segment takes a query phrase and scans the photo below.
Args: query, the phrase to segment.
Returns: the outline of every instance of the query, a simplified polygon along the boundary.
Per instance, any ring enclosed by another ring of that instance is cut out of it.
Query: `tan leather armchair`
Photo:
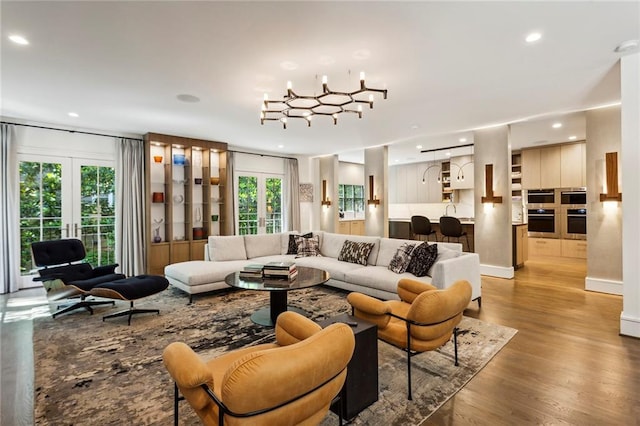
[[[318,425],[328,412],[331,402],[341,390],[346,377],[346,368],[354,350],[355,342],[352,330],[345,324],[337,323],[323,329],[319,325],[295,312],[288,311],[279,315],[276,325],[276,342],[247,347],[227,353],[205,362],[184,343],[176,342],[167,346],[163,353],[164,364],[175,382],[174,420],[177,425],[178,413],[178,390],[190,404],[205,425]]]
[[[471,284],[465,280],[458,281],[442,291],[429,284],[406,278],[399,281],[397,291],[401,300],[382,301],[360,293],[350,293],[347,298],[352,307],[353,315],[376,324],[378,328],[378,338],[402,349],[407,353],[408,399],[412,400],[411,385],[411,357],[423,352],[437,349],[447,343],[454,334],[455,365],[458,366],[457,345],[457,326],[460,322],[464,311],[471,299]]]

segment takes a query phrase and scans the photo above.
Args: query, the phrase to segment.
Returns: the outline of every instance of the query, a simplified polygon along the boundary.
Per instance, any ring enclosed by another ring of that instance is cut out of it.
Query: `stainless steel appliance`
[[[581,207],[575,208],[569,207],[562,207],[560,218],[561,224],[561,237],[564,239],[572,239],[585,240],[587,233],[587,210],[585,206]]]
[[[528,220],[528,237],[545,238],[560,238],[560,229],[558,217],[559,209],[558,207],[543,208],[544,207],[528,208],[527,212]]]
[[[586,192],[585,188],[574,188],[569,189],[560,189],[560,201],[561,205],[566,206],[586,207],[587,202],[586,199]]]
[[[555,189],[542,189],[538,190],[528,190],[527,195],[527,204],[530,208],[541,207],[550,207],[559,204],[559,201]]]

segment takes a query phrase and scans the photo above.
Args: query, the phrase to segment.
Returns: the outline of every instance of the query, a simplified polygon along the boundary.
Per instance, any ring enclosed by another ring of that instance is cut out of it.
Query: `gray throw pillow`
[[[298,246],[296,258],[303,257],[320,256],[319,245],[319,236],[315,236],[310,238],[300,237],[295,238]]]
[[[403,243],[397,250],[394,256],[391,260],[389,264],[388,269],[398,274],[402,273],[406,271],[408,267],[412,257],[412,253],[415,247],[415,244]]]
[[[429,244],[425,242],[415,247],[412,253],[411,259],[406,271],[411,273],[417,277],[427,276],[428,272],[436,260],[438,254],[437,251],[437,244]]]

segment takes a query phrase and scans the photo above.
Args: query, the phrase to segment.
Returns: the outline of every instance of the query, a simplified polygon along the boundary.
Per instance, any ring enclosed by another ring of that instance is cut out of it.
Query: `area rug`
[[[273,329],[252,324],[250,314],[269,303],[268,293],[230,290],[197,297],[194,304],[187,304],[188,298],[180,291],[170,287],[167,291],[135,302],[139,308],[160,308],[161,314],[135,315],[129,327],[125,317],[102,320],[102,315],[114,311],[109,307],[96,307],[94,315],[79,311],[53,319],[49,317],[34,320],[35,390],[35,422],[41,425],[171,425],[173,421],[173,384],[162,363],[161,355],[164,348],[173,341],[183,341],[206,359],[236,348],[273,341]],[[378,341],[379,385],[379,400],[359,414],[352,424],[417,425],[464,386],[515,335],[516,330],[465,317],[460,325],[459,341],[459,367],[453,365],[453,343],[449,342],[439,350],[421,354],[413,358],[413,401],[406,400],[406,359],[403,352],[383,342]],[[289,304],[305,310],[312,319],[319,321],[350,310],[344,292],[324,287],[315,287],[289,293]],[[181,402],[180,423],[185,425],[198,424],[198,419],[186,402]],[[336,425],[337,417],[329,412],[322,425]],[[116,308],[127,308],[121,302]]]

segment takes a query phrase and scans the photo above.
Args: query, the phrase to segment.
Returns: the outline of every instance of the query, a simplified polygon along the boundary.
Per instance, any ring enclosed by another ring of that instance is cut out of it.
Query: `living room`
[[[619,119],[617,148],[620,161],[621,191],[626,195],[615,216],[617,235],[607,235],[607,227],[593,233],[585,274],[598,284],[615,284],[622,301],[616,333],[639,337],[640,295],[635,222],[638,184],[634,175],[637,132],[637,51],[616,54],[613,49],[625,40],[637,38],[637,4],[574,4],[575,8],[547,5],[544,11],[532,3],[506,6],[505,15],[528,15],[531,20],[519,22],[517,30],[501,28],[505,21],[480,27],[494,27],[497,39],[537,29],[532,23],[536,16],[539,28],[554,28],[569,16],[583,16],[583,21],[607,30],[605,40],[576,41],[566,35],[555,62],[545,58],[543,67],[535,63],[538,53],[522,54],[524,64],[537,78],[521,76],[522,68],[510,69],[518,60],[501,61],[505,74],[483,70],[496,60],[484,61],[473,35],[458,35],[451,31],[435,36],[454,55],[439,54],[438,66],[405,58],[430,50],[434,40],[421,33],[458,17],[476,21],[479,15],[499,16],[497,5],[406,5],[383,3],[372,7],[354,28],[351,17],[362,15],[361,4],[326,5],[229,3],[196,5],[166,4],[151,12],[141,4],[96,5],[92,7],[71,2],[53,5],[3,2],[3,97],[2,122],[15,123],[19,161],[59,157],[88,159],[99,167],[115,164],[115,139],[83,132],[141,140],[150,132],[224,142],[239,155],[246,172],[273,173],[269,159],[290,157],[298,159],[299,182],[311,184],[314,202],[300,202],[300,231],[318,229],[335,232],[339,223],[337,206],[322,207],[322,180],[329,182],[329,199],[338,200],[338,180],[334,177],[348,153],[356,150],[375,155],[363,165],[364,176],[375,175],[380,206],[364,209],[365,233],[383,237],[388,230],[389,188],[384,186],[388,168],[410,155],[418,157],[421,150],[458,144],[461,131],[472,130],[477,165],[494,163],[494,193],[504,196],[512,191],[505,177],[510,173],[508,136],[483,127],[502,122],[504,127],[550,114],[587,111],[594,119],[613,110]],[[373,109],[365,108],[362,119],[341,116],[335,125],[316,116],[311,125],[291,119],[285,131],[280,123],[258,121],[265,87],[274,99],[286,92],[286,81],[292,80],[294,89],[304,93],[322,90],[321,78],[326,72],[331,89],[357,88],[360,69],[365,68],[367,86],[389,89],[388,100],[376,96]],[[510,203],[496,203],[491,217],[479,200],[486,195],[484,167],[476,166],[474,198],[476,252],[480,254],[486,280],[511,273]],[[594,220],[610,225],[603,204],[595,201],[603,191],[597,179],[603,175],[605,147],[593,152],[589,190]],[[587,62],[593,53],[592,74],[579,82],[591,96],[552,93],[579,76],[575,56]],[[398,57],[387,43],[365,29],[404,35],[398,42],[408,46]],[[296,46],[283,28],[271,29],[271,23],[283,22],[282,16],[291,16],[302,47]],[[302,25],[302,16],[325,23],[326,34]],[[7,38],[13,32],[24,33],[30,44],[25,46],[11,45]],[[479,104],[457,97],[461,80],[467,96],[478,88]],[[94,99],[92,103],[64,88],[66,81]],[[409,147],[413,153],[394,158],[394,145]],[[186,39],[200,39],[203,45],[180,48]],[[518,45],[541,50],[550,32],[542,30],[543,38],[536,46]],[[537,82],[538,97],[521,88]],[[290,46],[291,54],[273,53],[276,46]],[[521,84],[495,80],[516,74]],[[607,45],[606,55],[593,51],[596,43]],[[394,63],[403,70],[384,70],[383,62]],[[162,39],[162,43],[145,46],[146,37]],[[481,44],[498,43],[486,33]],[[450,135],[454,143],[442,144],[442,134]],[[301,35],[307,31],[314,32],[313,43]],[[347,33],[344,47],[334,36]],[[495,57],[519,57],[505,50]],[[247,41],[236,36],[239,28],[246,32]],[[440,83],[455,80],[448,92]],[[474,71],[445,78],[446,73],[461,73],[465,69]],[[99,23],[91,28],[71,22]],[[613,91],[605,91],[611,82],[619,83]],[[413,103],[395,112],[396,104]],[[202,66],[205,55],[216,58]],[[387,154],[379,154],[382,145],[388,145]],[[485,105],[504,104],[492,111]],[[43,40],[58,42],[56,49]],[[479,74],[494,76],[480,81]],[[609,109],[591,109],[610,104]],[[614,253],[609,242],[618,244]],[[124,96],[132,92],[138,100]],[[51,130],[26,125],[63,129]],[[494,90],[480,92],[487,85]],[[178,37],[184,27],[191,29]]]

